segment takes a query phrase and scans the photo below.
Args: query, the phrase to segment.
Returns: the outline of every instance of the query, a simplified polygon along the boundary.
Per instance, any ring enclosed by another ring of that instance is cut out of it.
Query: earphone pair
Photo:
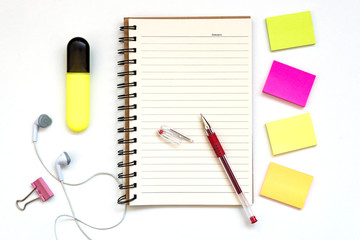
[[[35,121],[33,127],[33,142],[37,142],[38,140],[38,132],[40,127],[45,128],[49,127],[52,123],[52,119],[47,115],[45,114],[41,114]],[[56,168],[58,176],[58,180],[62,182],[64,181],[62,171],[62,166],[66,166],[70,164],[71,163],[71,159],[67,152],[64,152],[60,154],[60,155],[56,160]]]
[[[108,227],[97,227],[90,225],[79,219],[76,216],[69,197],[67,193],[64,185],[74,186],[78,186],[84,184],[88,182],[92,179],[98,176],[109,176],[113,178],[118,185],[120,185],[119,180],[117,177],[110,173],[103,172],[97,173],[93,175],[86,180],[82,182],[78,183],[69,183],[65,182],[62,173],[62,167],[69,165],[71,163],[71,159],[68,153],[64,152],[60,154],[55,163],[58,177],[55,176],[45,165],[39,153],[38,147],[37,145],[39,128],[45,128],[49,127],[52,123],[52,119],[46,114],[41,114],[35,121],[33,126],[33,130],[32,143],[33,141],[35,151],[40,162],[48,173],[55,179],[60,182],[69,205],[72,215],[61,215],[57,217],[54,223],[54,228],[55,238],[57,239],[56,225],[58,220],[63,217],[66,217],[74,220],[76,224],[79,229],[87,239],[91,239],[84,231],[79,224],[80,223],[94,229],[99,230],[108,230],[116,227],[121,224],[124,219],[126,215],[127,209],[126,205],[124,205],[124,211],[122,216],[119,222],[112,226]]]

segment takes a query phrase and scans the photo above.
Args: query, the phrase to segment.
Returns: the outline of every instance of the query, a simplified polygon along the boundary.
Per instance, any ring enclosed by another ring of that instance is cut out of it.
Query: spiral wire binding
[[[134,82],[130,83],[122,83],[117,85],[118,88],[122,88],[134,86],[137,86],[137,82]]]
[[[135,172],[127,174],[122,173],[118,174],[118,178],[125,178],[136,177],[137,175],[137,173]]]
[[[135,114],[134,116],[126,117],[119,117],[118,119],[119,123],[121,121],[132,121],[137,120],[137,116]]]
[[[136,62],[136,59],[131,59],[129,60],[124,60],[118,61],[118,65],[132,64],[136,64],[137,60]]]
[[[122,26],[120,27],[120,31],[129,30],[136,30],[136,25],[131,25],[133,26]]]
[[[136,37],[121,37],[120,39],[119,37],[119,42],[134,41],[136,41]]]
[[[118,74],[119,78],[121,76],[132,75],[136,75],[136,71],[134,69],[133,71],[119,72]]]
[[[121,110],[132,109],[136,109],[137,107],[136,103],[135,105],[134,103],[133,105],[121,106],[118,107],[119,112]]]
[[[136,193],[130,198],[125,194],[118,198],[118,204],[125,204],[135,200],[137,198]],[[137,164],[136,160],[130,162],[126,162],[122,161],[118,163],[118,168],[125,168],[129,169]],[[117,129],[117,133],[129,133],[137,131],[137,127],[122,127]],[[118,174],[118,178],[125,179],[136,177],[137,172],[130,173],[130,169],[127,173],[122,172]],[[137,152],[136,148],[131,150],[118,150],[118,156],[131,155],[138,153]],[[138,120],[135,114],[134,116],[128,116],[118,117],[118,122],[126,122]],[[118,144],[129,144],[137,142],[137,138],[130,138],[128,139],[124,138],[118,139]],[[137,86],[137,82],[125,82],[117,85],[117,88],[128,88]],[[134,64],[136,64],[136,59],[127,59],[125,60],[119,61],[116,63],[120,66]],[[136,53],[136,48],[125,48],[118,50],[118,54],[123,54]],[[118,100],[124,99],[137,98],[137,93],[132,93],[130,94],[124,94],[118,95]],[[116,76],[123,77],[136,75],[136,71],[134,70],[132,71],[127,71],[119,72]],[[137,104],[127,105],[126,104],[122,106],[118,106],[119,111],[135,109],[137,108]],[[137,187],[137,182],[132,184],[120,184],[118,189],[131,189]],[[136,37],[119,37],[119,42],[123,43],[125,42],[136,41]],[[136,30],[136,25],[131,26],[121,26],[119,31],[132,30]]]
[[[128,155],[132,155],[137,153],[137,150],[135,149],[131,150],[119,150],[118,153],[119,156]]]
[[[127,189],[136,188],[137,187],[137,183],[134,183],[130,185],[125,185],[121,184],[119,185],[119,189],[124,190],[122,189]]]
[[[118,133],[133,132],[137,131],[137,128],[135,127],[129,128],[125,128],[121,127],[123,128],[118,128]]]
[[[134,161],[125,163],[125,162],[122,161],[118,163],[118,167],[124,167],[136,165],[136,164],[137,163],[135,159]]]
[[[118,144],[123,144],[132,143],[136,143],[137,142],[137,138],[129,139],[122,139],[124,138],[118,140]]]
[[[131,93],[133,94],[126,94],[118,95],[118,99],[120,100],[121,99],[129,98],[133,98],[137,97],[137,94],[135,93]]]
[[[118,54],[132,53],[136,53],[136,48],[127,48],[125,49],[120,49],[118,50]]]

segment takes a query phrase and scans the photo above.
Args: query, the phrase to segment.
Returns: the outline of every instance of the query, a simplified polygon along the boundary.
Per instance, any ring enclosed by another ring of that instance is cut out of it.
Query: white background
[[[360,75],[359,70],[360,9],[358,1],[316,1],[312,0],[292,1],[285,0],[261,1],[196,1],[192,0],[174,1],[130,1],[18,0],[9,1],[1,0],[0,5],[0,102],[1,119],[0,150],[1,162],[0,173],[1,195],[0,239],[54,239],[53,227],[55,218],[61,214],[71,214],[59,183],[47,174],[36,158],[31,139],[33,122],[42,112],[50,115],[53,120],[52,127],[40,130],[39,147],[46,165],[53,171],[55,159],[63,151],[67,151],[74,160],[63,172],[67,182],[79,182],[99,171],[118,173],[116,119],[120,114],[115,110],[118,105],[116,84],[122,81],[115,74],[121,70],[115,63],[119,58],[116,52],[122,46],[117,42],[121,34],[118,30],[125,16],[232,16],[251,15],[253,23],[254,176],[254,190],[255,202],[253,209],[259,221],[256,225],[249,225],[241,209],[237,207],[142,207],[130,208],[124,222],[117,228],[107,231],[96,231],[84,228],[93,239],[312,239],[358,239],[360,235],[358,223],[360,194],[359,134],[360,114],[358,95]],[[74,134],[65,125],[66,44],[74,36],[81,36],[87,39],[91,46],[91,123],[86,131]],[[120,194],[115,181],[108,177],[100,177],[81,187],[66,187],[78,217],[93,225],[104,227],[115,224],[122,217],[123,207],[115,203]],[[301,210],[258,196],[270,161],[274,162],[314,176],[304,208]],[[317,76],[306,107],[302,108],[261,93],[273,59],[312,73]],[[318,143],[316,147],[274,157],[271,153],[265,127],[266,122],[300,114],[310,112]],[[274,52],[270,52],[265,22],[266,17],[298,12],[311,10],[315,34],[316,45]],[[42,176],[56,195],[45,203],[40,201],[30,204],[23,213],[15,207],[15,201],[24,197],[32,190],[30,183]],[[58,239],[85,239],[72,221],[65,220],[58,223]]]

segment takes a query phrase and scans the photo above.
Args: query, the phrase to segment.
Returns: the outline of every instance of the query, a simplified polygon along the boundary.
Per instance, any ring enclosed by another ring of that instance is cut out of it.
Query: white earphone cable
[[[55,238],[58,239],[57,234],[56,228],[57,222],[60,218],[65,217],[67,217],[73,219],[77,225],[79,229],[87,239],[91,239],[84,231],[79,224],[80,223],[91,228],[98,230],[108,230],[116,227],[122,223],[125,218],[127,211],[127,207],[128,206],[124,205],[124,210],[123,215],[120,221],[114,225],[113,226],[101,228],[102,227],[95,227],[90,225],[75,217],[75,213],[68,195],[64,185],[74,186],[78,186],[86,183],[95,177],[100,175],[109,176],[113,178],[116,182],[118,184],[120,184],[118,178],[112,174],[104,172],[100,172],[93,175],[84,181],[79,183],[69,183],[61,181],[46,167],[39,153],[37,143],[36,141],[33,141],[35,151],[40,162],[47,172],[56,180],[60,182],[68,202],[71,211],[73,215],[74,216],[66,215],[61,215],[57,217],[54,223],[54,228]]]
[[[89,181],[93,178],[97,176],[103,175],[112,177],[118,184],[120,184],[119,179],[115,176],[112,174],[104,172],[100,172],[93,175],[84,181],[79,183],[74,183],[62,182],[66,185],[73,186],[78,186],[83,184]],[[35,151],[40,162],[45,169],[55,180],[59,181],[59,180],[45,165],[39,153],[38,146],[37,147],[37,142],[33,142],[35,150]]]
[[[62,188],[64,192],[69,205],[71,211],[76,224],[79,229],[87,239],[91,239],[84,231],[79,224],[78,220],[75,215],[75,213],[73,209],[72,205],[66,190],[64,186],[64,185],[63,181],[60,181]],[[59,218],[57,218],[54,223],[54,228],[55,238],[58,239],[57,236],[56,227],[57,219]]]

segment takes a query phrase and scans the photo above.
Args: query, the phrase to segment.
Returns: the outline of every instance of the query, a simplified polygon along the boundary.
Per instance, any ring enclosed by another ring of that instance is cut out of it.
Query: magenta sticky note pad
[[[271,68],[264,87],[263,92],[285,100],[294,103],[303,107],[305,107],[307,101],[314,82],[316,76],[301,70],[276,61],[273,61]]]

